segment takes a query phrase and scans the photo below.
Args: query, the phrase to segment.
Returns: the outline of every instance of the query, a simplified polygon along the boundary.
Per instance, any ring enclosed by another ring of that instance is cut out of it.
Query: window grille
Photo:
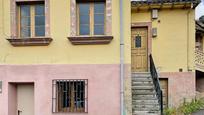
[[[88,110],[88,80],[53,80],[53,92],[52,96],[53,108],[53,112],[87,112]]]

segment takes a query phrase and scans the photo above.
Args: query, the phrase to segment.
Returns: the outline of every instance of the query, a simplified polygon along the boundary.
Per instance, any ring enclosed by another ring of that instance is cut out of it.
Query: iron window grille
[[[53,80],[52,87],[53,85],[52,104],[53,105],[52,110],[54,113],[59,112],[78,112],[76,113],[88,112],[88,80],[84,79],[81,79],[77,80]]]

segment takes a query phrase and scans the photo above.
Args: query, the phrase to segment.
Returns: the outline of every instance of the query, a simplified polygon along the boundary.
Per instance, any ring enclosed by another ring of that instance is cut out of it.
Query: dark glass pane
[[[104,35],[104,26],[96,26],[95,24],[94,29],[94,35]]]
[[[80,24],[89,24],[90,17],[88,16],[90,15],[80,15]]]
[[[45,36],[45,26],[36,26],[35,29],[35,36]]]
[[[35,16],[35,23],[36,27],[38,25],[45,25],[45,17],[43,16]]]
[[[80,35],[89,35],[90,33],[90,29],[88,25],[80,25]]]
[[[82,3],[84,4],[79,4],[79,11],[80,15],[83,14],[87,14],[88,15],[89,14],[90,4],[88,4]]]
[[[141,36],[137,35],[135,38],[135,47],[137,48],[141,47]]]
[[[20,6],[21,10],[21,17],[30,16],[30,5],[22,5]]]
[[[104,24],[104,15],[102,14],[95,14],[94,17],[94,24]]]
[[[22,38],[26,37],[30,37],[30,27],[24,27],[26,28],[21,28],[21,36]]]
[[[30,17],[23,17],[25,18],[21,18],[21,27],[30,26]]]
[[[105,4],[103,3],[95,3],[94,6],[94,13],[104,13],[105,8]]]
[[[36,5],[35,8],[35,15],[44,15],[45,13],[45,9],[44,5]]]

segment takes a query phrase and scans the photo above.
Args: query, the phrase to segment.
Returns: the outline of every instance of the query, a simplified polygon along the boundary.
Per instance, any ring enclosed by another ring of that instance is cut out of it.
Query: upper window
[[[78,17],[77,21],[78,25],[78,35],[104,35],[105,33],[105,2],[90,2],[86,3],[77,3],[77,11]]]
[[[45,7],[43,3],[39,3],[37,4],[19,4],[18,7],[18,36],[21,38],[41,37],[45,36]]]

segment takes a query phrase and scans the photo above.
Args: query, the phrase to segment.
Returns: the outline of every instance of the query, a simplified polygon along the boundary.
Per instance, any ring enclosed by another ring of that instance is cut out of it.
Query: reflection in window
[[[82,3],[84,4],[79,4],[79,19],[80,25],[79,23],[80,28],[79,26],[80,30],[80,33],[78,34],[83,35],[89,35],[90,33],[90,21],[89,23],[90,19],[90,13],[89,8],[90,10],[90,4]]]
[[[103,35],[104,33],[104,18],[105,4],[103,3],[97,3],[95,4],[94,5],[94,34],[97,35]]]
[[[31,21],[30,12],[30,5],[21,5],[20,8],[21,9],[20,16],[21,19],[20,24],[20,29],[21,33],[20,33],[22,37],[30,37],[30,19]]]
[[[18,5],[19,11],[19,36],[23,38],[28,38],[32,37],[45,36],[45,9],[44,4],[25,4],[27,5],[22,4],[20,5]]]
[[[105,3],[102,3],[98,2],[96,3],[78,3],[78,19],[79,17],[78,26],[79,35],[104,35],[105,15]]]
[[[140,48],[141,46],[141,36],[137,35],[135,38],[135,46],[136,48]]]
[[[35,8],[35,36],[45,36],[45,16],[44,5],[36,5]]]

